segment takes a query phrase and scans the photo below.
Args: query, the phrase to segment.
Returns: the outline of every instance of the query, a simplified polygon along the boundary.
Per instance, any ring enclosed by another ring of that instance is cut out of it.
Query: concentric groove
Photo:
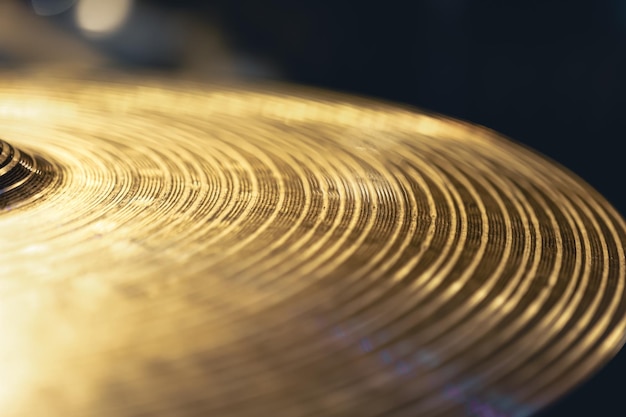
[[[22,205],[35,197],[53,181],[55,176],[50,164],[46,161],[39,157],[34,157],[14,147],[0,139],[0,210],[8,210],[17,206]]]
[[[626,322],[624,221],[601,196],[569,172],[488,130],[442,117],[359,99],[298,90],[255,91],[180,84],[44,80],[27,82],[5,80],[0,86],[1,153],[0,160],[0,312],[0,374],[12,383],[0,395],[0,407],[6,416],[200,416],[430,416],[525,417],[558,398],[604,364],[623,345]]]

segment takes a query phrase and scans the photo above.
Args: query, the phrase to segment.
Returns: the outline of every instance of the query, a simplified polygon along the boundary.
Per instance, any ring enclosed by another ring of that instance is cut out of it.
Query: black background
[[[135,15],[146,13],[154,18],[143,23],[147,35],[129,43],[124,33],[106,40],[83,37],[72,24],[70,11],[44,19],[103,54],[108,64],[131,70],[147,68],[164,70],[174,75],[189,62],[182,51],[188,49],[190,27],[213,27],[227,51],[239,64],[239,75],[245,78],[271,78],[327,88],[409,104],[485,125],[541,152],[575,172],[608,198],[625,215],[623,141],[626,114],[626,0],[553,1],[437,0],[347,2],[322,0],[261,0],[167,1],[137,2]],[[576,390],[543,413],[543,417],[600,415],[608,417],[626,415],[625,392],[626,357],[623,352],[609,365]],[[0,50],[0,65],[19,67],[9,52]],[[202,40],[195,44],[192,54],[210,47]],[[169,25],[172,15],[178,24]]]

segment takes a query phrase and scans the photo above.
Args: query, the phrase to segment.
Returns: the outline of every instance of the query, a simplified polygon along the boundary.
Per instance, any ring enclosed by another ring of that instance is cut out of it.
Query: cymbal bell
[[[0,210],[0,374],[7,383],[0,391],[0,407],[6,416],[314,416],[528,416],[563,395],[608,361],[623,344],[626,324],[624,221],[604,198],[565,168],[487,129],[434,114],[369,100],[289,86],[234,88],[138,79],[114,81],[4,78],[0,83]]]

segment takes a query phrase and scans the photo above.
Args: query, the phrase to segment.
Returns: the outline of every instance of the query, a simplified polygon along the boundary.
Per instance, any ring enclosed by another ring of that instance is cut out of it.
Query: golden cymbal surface
[[[122,82],[5,79],[0,82],[0,179],[0,408],[5,416],[439,416],[524,417],[556,399],[611,358],[623,343],[626,323],[624,221],[600,195],[566,170],[488,130],[442,117],[359,99],[288,88],[265,91],[144,81],[140,86]]]

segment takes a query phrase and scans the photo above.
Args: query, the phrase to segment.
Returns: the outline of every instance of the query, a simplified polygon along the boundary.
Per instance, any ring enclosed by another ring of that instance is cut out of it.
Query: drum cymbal
[[[623,219],[599,194],[564,168],[486,129],[436,115],[367,100],[292,87],[228,88],[150,80],[102,81],[3,78],[0,84],[0,328],[0,408],[5,416],[417,416],[527,416],[564,394],[609,360],[624,343],[626,306]]]

